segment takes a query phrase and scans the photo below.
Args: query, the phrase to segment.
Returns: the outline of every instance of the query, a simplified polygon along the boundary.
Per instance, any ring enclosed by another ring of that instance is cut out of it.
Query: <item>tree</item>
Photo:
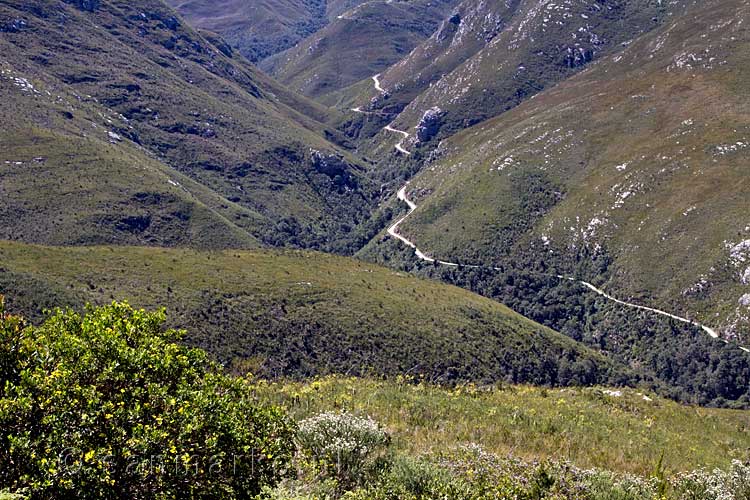
[[[165,311],[147,312],[122,303],[87,310],[83,316],[71,311],[56,310],[40,328],[27,325],[22,318],[6,314],[0,299],[0,488],[24,493],[36,498],[231,498],[252,496],[281,477],[294,451],[294,426],[279,408],[258,406],[247,381],[226,375],[200,350],[179,345],[183,332],[162,329]]]

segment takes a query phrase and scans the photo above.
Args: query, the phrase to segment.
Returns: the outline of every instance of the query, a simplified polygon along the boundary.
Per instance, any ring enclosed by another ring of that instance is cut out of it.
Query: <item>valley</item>
[[[330,96],[398,62],[419,44],[429,37],[455,4],[455,0],[425,0],[397,1],[379,0],[362,3],[334,19],[322,29],[289,48],[262,61],[259,67],[295,91],[323,102]]]
[[[455,268],[461,267],[472,269],[484,268],[493,271],[501,271],[501,268],[485,264],[457,263],[434,258],[418,248],[417,244],[400,234],[398,230],[399,226],[406,221],[411,214],[417,210],[417,205],[407,197],[408,181],[397,193],[397,199],[405,203],[408,207],[409,211],[388,228],[387,233],[407,246],[413,249],[416,258],[422,261]],[[589,290],[617,304],[630,308],[646,311],[678,321],[701,329],[712,338],[718,339],[729,345],[729,340],[722,338],[715,329],[693,320],[658,309],[621,300],[609,294],[605,291],[586,281],[576,279],[568,276],[547,274],[546,277],[553,277],[558,279],[576,282]],[[408,139],[410,134],[387,125],[384,130],[402,135],[404,140]],[[374,88],[381,93],[387,92],[380,86],[379,75],[372,76]],[[403,140],[395,145],[395,149],[402,154],[408,155],[412,154],[403,148]],[[739,350],[750,353],[750,349],[739,344]],[[354,112],[363,112],[358,108],[354,108]]]
[[[253,498],[271,500],[693,499],[745,499],[750,478],[750,182],[750,4],[745,0],[564,0],[251,0],[10,0],[0,3],[0,383],[0,499],[85,498]]]

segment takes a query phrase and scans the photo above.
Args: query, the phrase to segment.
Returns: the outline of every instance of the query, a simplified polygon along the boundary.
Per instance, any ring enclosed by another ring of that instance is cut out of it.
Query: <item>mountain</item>
[[[360,105],[369,102],[369,111],[387,111],[398,129],[409,130],[421,125],[418,139],[423,142],[446,137],[457,131],[507,111],[539,92],[577,73],[594,61],[619,50],[638,37],[652,30],[683,10],[687,2],[682,1],[665,3],[646,0],[607,2],[590,2],[585,0],[557,3],[534,0],[467,2],[461,3],[432,36],[401,61],[381,74],[382,94],[373,90],[357,98]],[[429,111],[436,116],[426,128],[423,120]]]
[[[450,14],[445,16],[440,24],[430,37],[419,45],[406,57],[383,72],[381,78],[387,88],[387,95],[378,95],[369,85],[363,95],[357,96],[360,100],[367,97],[374,98],[373,108],[386,110],[391,113],[397,113],[434,83],[451,72],[488,45],[502,30],[519,10],[519,1],[490,1],[477,2],[467,1],[460,2]],[[348,94],[357,95],[357,88],[352,88]]]
[[[219,2],[204,0],[167,0],[168,4],[177,10],[191,25],[218,33],[250,61],[256,62],[291,47],[304,38],[322,28],[332,19],[359,4],[364,0],[336,0],[329,2],[317,0],[265,0],[249,2],[238,0],[231,0]]]
[[[617,499],[746,498],[750,481],[750,176],[750,0],[253,0],[6,0],[0,4],[0,426],[0,498],[322,498],[355,500],[556,498]]]
[[[182,22],[168,7],[158,1],[58,2],[37,0],[30,2],[5,2],[0,8],[0,44],[4,52],[1,86],[6,117],[2,123],[4,168],[1,188],[9,195],[3,199],[3,237],[39,243],[62,244],[117,242],[166,245],[190,243],[191,237],[165,234],[195,225],[228,229],[212,230],[201,239],[215,246],[252,245],[261,242],[321,247],[336,246],[367,212],[373,196],[362,164],[345,150],[346,138],[324,123],[332,118],[332,112],[297,95],[267,78],[213,34],[201,35]],[[71,195],[86,202],[80,206],[66,202]]]
[[[451,262],[488,266],[486,270],[443,271],[445,278],[494,297],[535,320],[620,356],[632,366],[651,367],[674,381],[691,372],[679,385],[701,384],[712,366],[738,381],[705,385],[705,390],[722,399],[741,395],[748,355],[735,347],[729,350],[699,329],[691,333],[678,322],[602,299],[579,284],[556,278],[557,274],[590,282],[622,300],[656,308],[701,323],[723,338],[747,347],[750,328],[748,273],[750,228],[747,221],[748,103],[746,97],[748,75],[748,4],[738,0],[707,1],[630,44],[620,52],[601,59],[584,71],[503,114],[443,140],[406,191],[418,208],[398,229],[428,255]],[[714,345],[718,352],[687,355],[696,345],[698,335]],[[684,356],[688,367],[677,371],[670,359]],[[375,253],[403,252],[379,244]]]
[[[449,383],[460,381],[517,381],[558,385],[570,383],[619,383],[631,377],[627,370],[591,350],[494,302],[462,289],[420,279],[360,261],[318,253],[227,250],[220,252],[134,247],[47,247],[0,241],[0,293],[7,295],[9,310],[39,321],[42,309],[57,306],[82,307],[84,303],[104,304],[116,300],[127,300],[139,307],[168,309],[168,326],[187,329],[187,342],[204,348],[228,367],[269,376],[305,376],[334,373],[393,375],[410,373]]]
[[[490,101],[466,99],[483,110],[485,121],[444,138],[452,129],[447,113],[435,111],[431,138],[400,129],[401,117],[371,141],[355,135],[356,122],[345,124],[350,136],[332,126],[348,118],[284,87],[256,69],[215,33],[191,29],[169,7],[153,0],[55,3],[41,1],[2,4],[0,45],[5,49],[0,84],[3,99],[0,237],[12,241],[61,247],[101,245],[87,255],[104,266],[85,284],[95,291],[107,277],[157,258],[140,246],[217,250],[293,246],[346,253],[455,284],[505,304],[534,321],[572,338],[571,350],[590,348],[673,397],[703,404],[748,404],[749,359],[736,345],[747,343],[747,223],[744,219],[745,103],[743,99],[746,37],[742,27],[728,21],[746,17],[745,5],[737,0],[715,0],[680,13],[676,5],[640,23],[654,12],[636,3],[613,4],[597,17],[564,4],[558,16],[566,31],[584,19],[612,29],[611,15],[625,13],[622,33],[644,33],[615,51],[614,34],[592,60],[564,75],[550,71],[549,87],[504,112]],[[347,371],[333,337],[362,359],[383,348],[357,329],[353,314],[380,317],[380,302],[356,301],[339,313],[334,305],[283,322],[276,311],[250,323],[245,312],[234,318],[224,295],[244,297],[239,286],[226,292],[220,282],[207,288],[188,286],[179,325],[210,332],[195,340],[228,363],[273,351],[266,339],[253,344],[243,336],[248,327],[283,333],[288,363],[275,358],[270,373],[301,374]],[[492,343],[493,321],[460,310],[451,312],[467,322],[423,330],[372,321],[379,336],[397,335],[420,348],[410,351],[398,341],[398,363],[383,354],[367,368],[392,374],[429,360],[425,373],[457,379],[500,380],[490,366],[503,366],[513,380],[571,381],[570,367],[549,361],[548,351],[522,341]],[[551,29],[551,20],[525,2],[458,6],[437,31],[446,35],[433,60],[448,67],[464,58],[492,64],[479,57],[510,36],[523,35],[518,51],[530,55],[544,38],[527,29]],[[8,290],[28,299],[25,307],[104,300],[92,292],[71,294],[70,281],[50,279],[54,269],[20,270],[6,265]],[[412,249],[381,231],[406,207],[388,195],[414,173],[419,172],[402,193],[417,207],[397,227],[397,233],[448,265],[416,261]],[[386,75],[363,83],[385,89],[373,104],[357,113],[373,132],[399,110],[376,107],[391,99]],[[125,280],[108,290],[113,297],[143,299],[149,287],[176,279],[149,271],[135,288]],[[449,353],[465,334],[470,345],[450,366],[442,366],[430,343]],[[195,273],[200,261],[187,252],[170,257]],[[408,9],[396,3],[364,5],[350,13],[354,19],[371,8]],[[223,276],[250,278],[227,263],[215,272]],[[128,266],[113,265],[102,245],[109,245]],[[419,316],[424,321],[444,317],[440,309],[428,308]],[[169,294],[141,303],[150,307],[172,303]],[[500,26],[489,42],[475,40],[491,26]],[[338,283],[329,297],[346,297],[350,290]],[[503,8],[507,23],[487,14],[490,8]],[[406,58],[422,57],[429,40]],[[663,313],[631,308],[634,304],[657,308]],[[324,331],[313,350],[309,336]],[[241,309],[253,310],[257,304],[241,300]],[[482,359],[481,368],[471,368],[471,357]],[[274,311],[277,305],[262,303],[263,311]],[[414,103],[433,92],[434,83]],[[726,345],[707,335],[723,335]],[[315,265],[313,275],[328,272]],[[689,367],[675,369],[676,359]]]
[[[299,42],[295,46],[262,61],[260,67],[282,83],[303,94],[318,99],[360,81],[384,70],[404,57],[421,42],[431,35],[454,4],[455,0],[422,0],[406,2],[395,2],[391,0],[376,0],[363,3],[333,19],[326,27]]]

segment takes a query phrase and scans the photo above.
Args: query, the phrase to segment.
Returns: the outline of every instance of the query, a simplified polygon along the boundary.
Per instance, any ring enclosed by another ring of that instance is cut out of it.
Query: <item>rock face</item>
[[[595,50],[591,48],[569,47],[565,50],[563,64],[567,67],[571,69],[582,67],[584,66],[593,60],[595,56]]]
[[[427,110],[422,117],[417,127],[417,137],[420,142],[426,142],[433,138],[436,135],[440,128],[443,112],[439,107],[435,106]]]
[[[206,39],[224,55],[229,58],[234,58],[234,51],[230,45],[218,34],[210,31],[204,30],[199,30],[199,33]]]

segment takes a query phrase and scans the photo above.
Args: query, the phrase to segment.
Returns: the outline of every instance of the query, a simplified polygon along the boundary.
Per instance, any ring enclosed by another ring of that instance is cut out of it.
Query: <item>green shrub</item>
[[[183,333],[162,328],[165,312],[148,313],[123,303],[88,310],[84,317],[71,311],[57,311],[40,327],[27,326],[22,319],[5,314],[0,300],[0,473],[0,487],[27,494],[32,498],[234,498],[257,494],[264,485],[276,483],[293,455],[294,426],[278,407],[259,407],[246,380],[227,377],[209,360],[203,351],[177,345]]]
[[[477,444],[453,450],[448,450],[436,456],[426,456],[421,458],[399,457],[395,459],[391,468],[380,480],[367,488],[352,492],[344,497],[348,500],[425,500],[440,499],[463,500],[504,500],[508,499],[525,500],[555,499],[606,500],[643,500],[657,498],[653,482],[635,476],[621,475],[595,469],[587,470],[578,469],[564,462],[527,462],[510,457],[501,457],[483,451]]]
[[[656,481],[625,474],[616,474],[609,471],[597,469],[579,470],[578,483],[582,491],[586,491],[586,498],[593,500],[638,500],[658,498]]]
[[[376,459],[389,443],[390,439],[387,433],[371,418],[360,417],[346,412],[338,413],[329,412],[320,414],[299,422],[298,438],[301,450],[307,456],[327,475],[336,479],[342,488],[363,483],[376,468]]]
[[[344,496],[345,500],[416,500],[447,499],[463,499],[471,498],[472,486],[467,482],[450,474],[448,470],[424,459],[400,456],[394,460],[390,469],[377,484],[373,484],[369,488],[357,490]]]
[[[264,500],[332,500],[340,497],[341,494],[339,486],[335,479],[316,480],[316,479],[305,478],[303,479],[285,480],[280,484],[273,488],[269,487],[265,488],[260,498]]]
[[[400,490],[403,496],[418,498],[427,498],[434,494],[436,490],[444,489],[453,479],[446,470],[427,461],[409,457],[399,457],[393,463],[386,480],[386,488],[394,491]]]

